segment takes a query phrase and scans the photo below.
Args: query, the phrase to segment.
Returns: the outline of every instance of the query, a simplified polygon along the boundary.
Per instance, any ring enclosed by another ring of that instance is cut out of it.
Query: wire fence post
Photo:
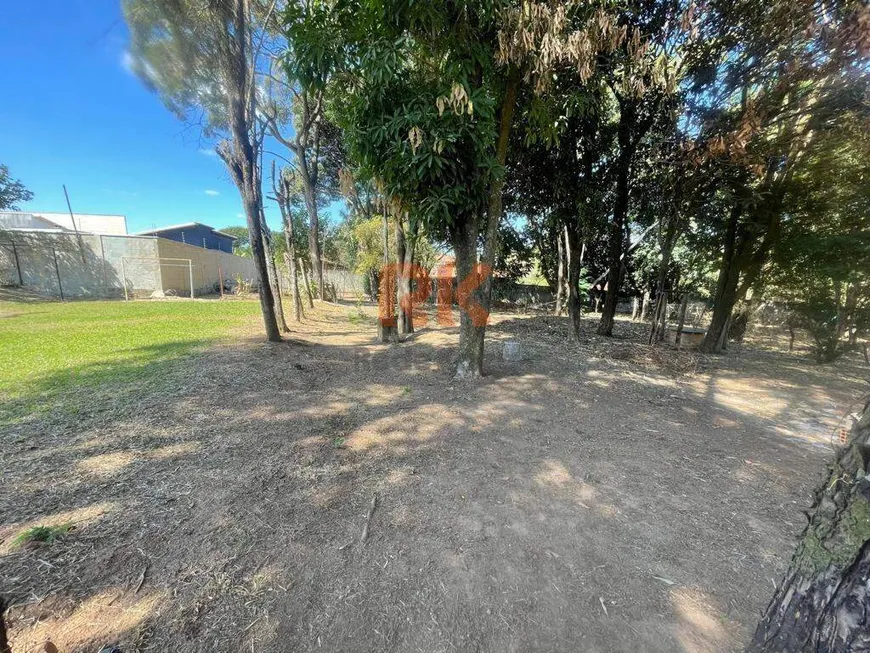
[[[224,297],[224,285],[222,271],[222,267],[218,265],[219,285],[220,295],[223,300]]]
[[[14,240],[11,241],[13,255],[19,280],[19,286],[23,286],[23,278],[21,270],[20,263],[16,246]]]
[[[125,301],[129,301],[129,299],[127,287],[126,274],[125,257],[121,257],[122,279],[121,278],[122,285],[124,289],[124,293]]]
[[[193,274],[192,259],[188,259],[189,273],[190,291],[190,295],[191,299],[194,299],[194,287]]]
[[[61,302],[65,300],[62,285],[61,276],[59,271],[59,267],[55,248],[52,248],[53,258],[59,290]]]

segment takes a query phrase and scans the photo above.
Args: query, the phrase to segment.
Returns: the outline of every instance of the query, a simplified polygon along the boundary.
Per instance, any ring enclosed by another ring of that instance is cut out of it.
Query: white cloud
[[[220,194],[219,191],[214,190],[210,189],[208,189],[204,191],[206,195],[211,196],[217,196]]]
[[[236,217],[240,219],[245,218],[245,215],[242,213],[238,213],[237,212]]]
[[[123,50],[121,57],[121,65],[124,70],[131,75],[135,74],[133,69],[134,59],[132,55],[128,50]]]
[[[206,148],[200,148],[198,151],[201,155],[209,157],[216,157],[217,155],[216,151],[214,149]]]

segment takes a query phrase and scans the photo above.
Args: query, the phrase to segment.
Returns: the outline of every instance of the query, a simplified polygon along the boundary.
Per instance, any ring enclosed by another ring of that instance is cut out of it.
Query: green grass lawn
[[[158,375],[167,364],[228,336],[258,313],[259,304],[252,301],[182,301],[148,302],[86,301],[82,302],[0,302],[0,422],[19,419],[31,413],[53,408],[63,403],[63,395],[109,386],[120,391],[123,385]]]

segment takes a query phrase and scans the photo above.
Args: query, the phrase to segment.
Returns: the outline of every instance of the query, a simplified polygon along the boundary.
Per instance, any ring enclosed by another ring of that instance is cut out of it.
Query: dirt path
[[[252,340],[218,348],[173,371],[159,396],[26,424],[1,438],[3,485],[0,495],[0,579],[17,606],[10,611],[14,652],[32,651],[50,636],[63,652],[93,649],[94,643],[119,642],[124,651],[737,651],[746,642],[789,557],[814,485],[830,452],[829,436],[840,417],[867,387],[858,368],[817,368],[798,357],[748,349],[716,361],[657,354],[638,344],[641,327],[619,322],[616,333],[629,339],[568,345],[564,320],[501,315],[490,332],[487,379],[474,384],[455,382],[448,375],[455,328],[429,328],[402,345],[374,345],[371,325],[347,318],[358,309],[325,306],[288,345],[264,345]],[[69,522],[78,527],[54,545],[15,550],[11,539],[29,525]],[[529,355],[521,364],[500,361],[500,340],[520,339]],[[366,543],[358,542],[374,494],[378,496]]]

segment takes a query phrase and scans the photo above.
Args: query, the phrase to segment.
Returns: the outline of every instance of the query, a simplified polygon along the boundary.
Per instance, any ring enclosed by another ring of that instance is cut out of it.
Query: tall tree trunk
[[[554,312],[556,316],[562,315],[563,308],[565,285],[565,262],[564,241],[562,229],[557,226],[557,255],[558,257],[556,298]]]
[[[632,300],[632,314],[631,318],[632,322],[636,322],[639,317],[640,313],[640,300],[636,295]]]
[[[306,267],[302,259],[299,259],[299,265],[301,272],[308,302],[310,308],[314,308],[313,297],[311,291],[311,287],[307,273]]]
[[[412,225],[408,225],[408,233],[406,234],[405,226],[401,217],[397,217],[395,233],[396,241],[396,280],[397,302],[397,326],[399,335],[406,335],[414,332],[413,317],[413,312],[410,302],[411,295],[414,243],[414,236],[410,233]]]
[[[233,32],[228,42],[231,65],[228,73],[227,106],[232,144],[218,150],[240,192],[248,229],[250,245],[255,266],[258,293],[266,334],[269,341],[280,342],[281,338],[274,309],[274,301],[270,287],[260,219],[262,204],[262,197],[257,170],[257,158],[251,138],[251,122],[255,107],[250,105],[252,94],[248,94],[249,82],[249,65],[247,48],[250,32],[247,22],[248,9],[246,0],[236,0],[232,12]]]
[[[481,281],[477,255],[477,222],[470,216],[457,224],[451,231],[451,239],[454,251],[457,283],[457,297],[460,308],[460,334],[456,374],[457,378],[477,377],[483,375],[483,360],[485,327],[486,319],[480,319],[482,314],[473,310],[474,306],[484,311],[481,303],[480,290]],[[471,289],[466,296],[462,288]]]
[[[643,292],[642,304],[640,319],[644,323],[648,318],[651,299],[649,290],[647,289]]]
[[[675,334],[675,347],[679,349],[681,342],[683,329],[685,325],[685,321],[688,303],[688,293],[683,291],[678,317],[677,328]]]
[[[289,182],[282,173],[280,179],[276,176],[276,167],[273,159],[271,166],[271,178],[274,195],[274,199],[278,205],[282,220],[282,225],[286,248],[284,259],[290,277],[292,302],[293,302],[295,322],[302,321],[303,311],[297,273],[295,239],[293,229],[292,216],[289,209],[290,191]],[[265,226],[265,216],[263,222]]]
[[[666,323],[666,315],[662,315],[662,307],[667,305],[667,276],[671,261],[673,248],[677,229],[677,216],[673,215],[667,221],[667,225],[659,229],[661,255],[657,275],[656,300],[656,315],[658,319],[653,321],[648,341],[650,345],[657,340],[662,340],[665,334],[663,328]]]
[[[389,226],[386,206],[383,208],[382,219],[383,272],[380,276],[379,299],[378,340],[382,342],[393,342],[397,340],[397,322],[395,314],[395,300],[396,296],[394,287],[395,279],[389,272]]]
[[[634,149],[631,133],[636,114],[631,103],[622,103],[618,131],[619,153],[617,161],[617,174],[613,218],[610,226],[608,258],[609,271],[607,277],[607,287],[603,309],[597,331],[599,335],[612,336],[619,291],[622,277],[622,262],[624,247],[625,227],[629,206],[630,187],[629,182],[631,165]]]
[[[316,198],[316,191],[311,180],[311,172],[308,168],[307,156],[296,157],[299,161],[300,176],[303,183],[303,193],[307,211],[309,216],[309,254],[312,273],[313,278],[317,285],[317,292],[320,300],[325,300],[325,290],[323,280],[323,270],[320,243],[318,208]]]
[[[476,268],[477,250],[477,225],[474,216],[468,216],[458,222],[451,234],[456,258],[458,283],[471,282],[476,287],[472,294],[482,311],[474,316],[468,314],[468,310],[460,311],[460,334],[459,355],[455,374],[457,378],[478,377],[483,374],[484,337],[491,302],[492,280],[492,270],[498,245],[498,229],[503,211],[504,166],[520,80],[519,71],[512,65],[508,72],[505,91],[499,113],[499,128],[496,144],[496,159],[501,169],[491,183],[489,192],[486,228],[483,252],[480,260],[481,268]]]
[[[285,264],[287,265],[291,284],[291,292],[294,309],[294,317],[297,322],[301,321],[303,314],[302,302],[301,297],[298,280],[298,274],[296,260],[296,252],[292,221],[291,217],[282,209],[282,217],[285,239],[286,248],[285,257]]]
[[[297,265],[293,253],[285,252],[284,257],[290,278],[291,288],[291,296],[294,309],[294,318],[296,322],[301,322],[303,315],[303,311],[301,298],[299,290]]]
[[[580,342],[581,314],[581,304],[578,292],[581,263],[581,258],[579,254],[581,248],[579,235],[575,228],[565,228],[568,269],[567,282],[568,286],[567,301],[571,327],[571,339],[575,342]]]
[[[722,260],[718,277],[716,291],[714,297],[714,307],[710,325],[699,348],[703,353],[721,353],[724,346],[723,336],[727,337],[726,328],[737,299],[737,290],[740,271],[737,260],[738,224],[742,207],[736,202],[730,213],[726,229]]]
[[[284,316],[279,277],[273,254],[271,232],[265,222],[265,217],[261,206],[261,217],[263,232],[263,242],[270,287],[272,294],[277,323],[281,331],[285,333],[290,331]]]
[[[869,651],[870,647],[870,531],[870,481],[867,476],[868,454],[867,442],[870,435],[870,404],[866,404],[861,418],[853,427],[849,443],[838,455],[825,482],[817,488],[811,515],[783,580],[775,592],[747,650],[748,653],[831,653]]]

